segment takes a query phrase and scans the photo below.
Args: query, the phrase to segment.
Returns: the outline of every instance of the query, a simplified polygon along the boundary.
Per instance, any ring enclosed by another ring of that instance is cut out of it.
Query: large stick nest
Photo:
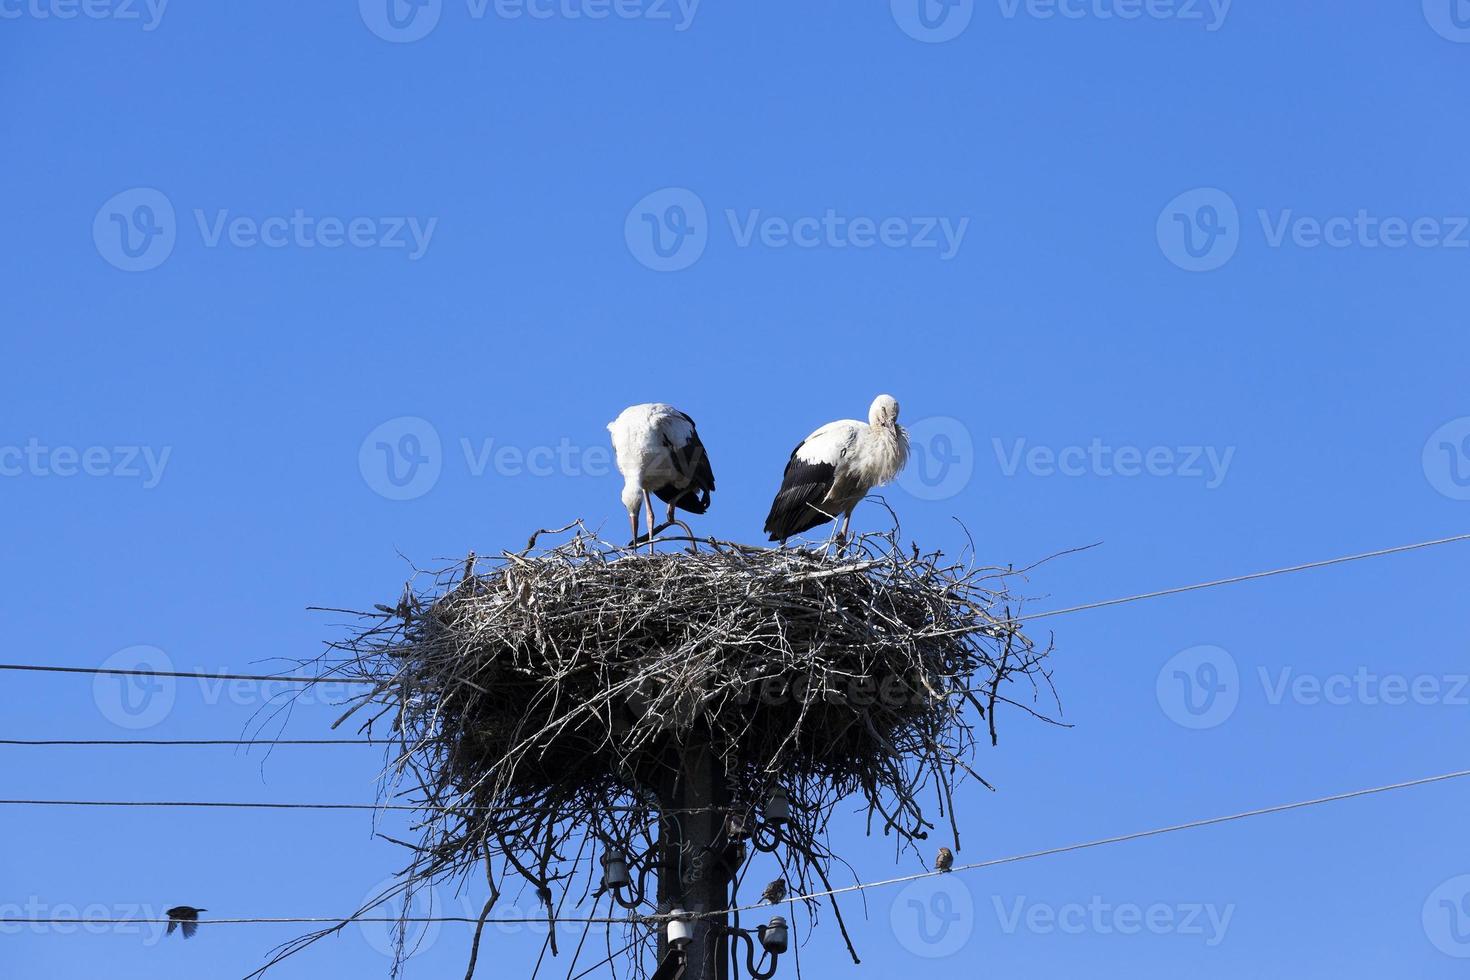
[[[837,801],[854,796],[881,832],[910,847],[944,819],[958,842],[951,798],[981,740],[996,741],[996,706],[1011,703],[1029,712],[1049,683],[1041,664],[1047,652],[1017,630],[1018,603],[1005,589],[1011,569],[978,566],[901,548],[895,533],[863,536],[839,551],[758,548],[701,539],[686,550],[651,553],[607,545],[577,524],[553,546],[509,554],[478,569],[474,557],[411,587],[338,646],[337,672],[379,682],[353,709],[389,722],[400,752],[390,774],[426,811],[408,880],[424,881],[467,872],[483,860],[496,895],[496,871],[528,881],[550,911],[554,892],[568,892],[581,872],[596,884],[587,837],[626,848],[636,863],[656,851],[651,831],[677,800],[680,760],[692,746],[711,749],[724,780],[722,807],[753,816],[776,785],[788,790],[793,816],[784,863],[793,891],[822,886],[837,856],[826,848],[826,821]]]

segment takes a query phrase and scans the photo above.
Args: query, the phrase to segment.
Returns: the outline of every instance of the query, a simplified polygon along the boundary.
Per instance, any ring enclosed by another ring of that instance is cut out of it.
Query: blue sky
[[[1098,0],[804,4],[568,0],[206,4],[0,0],[6,380],[0,388],[0,584],[10,661],[254,671],[338,636],[337,620],[305,609],[391,600],[416,564],[520,545],[531,530],[578,518],[623,533],[604,425],[627,403],[664,399],[697,418],[720,483],[703,531],[754,542],[790,446],[822,421],[861,414],[879,390],[897,395],[921,453],[889,499],[919,543],[958,553],[968,526],[982,561],[1021,565],[1080,544],[1102,546],[1041,567],[1022,588],[1046,608],[1470,531],[1467,133],[1470,7],[1462,0],[1346,5]],[[962,863],[1466,767],[1466,544],[1048,621],[1066,729],[1009,714],[978,765],[999,791],[964,793]],[[1470,787],[1452,783],[870,893],[847,908],[865,965],[852,967],[828,918],[801,948],[802,975],[822,979],[984,969],[995,975],[1173,977],[1460,976],[1470,949],[1470,875],[1461,829]],[[221,917],[330,915],[349,910],[399,866],[365,813],[0,809],[0,918],[206,906]],[[6,798],[371,801],[378,759],[371,748],[0,749]],[[184,681],[151,695],[79,676],[6,674],[0,738],[237,738],[262,702],[255,687]],[[219,926],[193,939],[2,925],[0,967],[10,976],[223,977],[243,975],[296,926]],[[387,975],[380,937],[351,929],[273,975]],[[844,815],[833,833],[865,879],[919,870]],[[467,930],[446,924],[409,964],[409,976],[460,975]],[[526,976],[542,936],[513,927],[491,937],[495,975]],[[319,738],[336,713],[320,701],[295,709],[285,734]]]

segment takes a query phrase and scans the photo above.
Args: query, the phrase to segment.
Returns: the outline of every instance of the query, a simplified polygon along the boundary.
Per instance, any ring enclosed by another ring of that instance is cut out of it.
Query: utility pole
[[[707,742],[678,748],[678,773],[661,799],[667,814],[660,823],[660,839],[663,861],[658,881],[658,907],[663,913],[679,907],[695,915],[692,939],[686,948],[683,980],[729,980],[727,919],[705,919],[698,914],[727,908],[732,870],[728,862],[726,827],[728,791],[721,767]],[[663,963],[668,951],[666,931],[660,931],[658,951],[659,961]]]

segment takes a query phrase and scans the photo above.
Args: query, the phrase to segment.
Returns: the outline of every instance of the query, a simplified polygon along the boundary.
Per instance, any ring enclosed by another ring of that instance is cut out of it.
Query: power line
[[[956,865],[948,872],[930,871],[873,882],[788,897],[786,902],[795,902],[930,878],[956,872],[976,870],[1033,859],[1210,826],[1260,816],[1273,814],[1470,776],[1470,770],[1462,770],[1381,786],[1356,790],[1325,797],[1273,806],[1158,828],[962,865]],[[772,907],[766,904],[756,904],[707,913],[703,917],[715,916]]]
[[[350,923],[464,923],[475,924],[482,921],[492,924],[547,924],[547,918],[544,914],[536,917],[493,917],[482,920],[477,916],[343,917],[291,917],[202,919],[196,920],[198,925]],[[84,918],[77,917],[24,918],[0,917],[0,925],[34,925],[63,924],[73,926],[166,924],[173,920],[166,918]],[[556,916],[556,923],[634,924],[658,918],[631,916],[622,918],[600,917],[567,918]]]
[[[1006,622],[1021,622],[1123,604],[1141,600],[1168,596],[1220,586],[1248,581],[1417,550],[1455,542],[1470,540],[1470,533],[1445,538],[1319,561],[1201,583],[1106,600],[1016,617]]]
[[[211,746],[300,745],[396,745],[400,743],[377,739],[246,739],[234,740],[212,739],[104,739],[84,740],[62,739],[0,739],[0,745],[11,746]]]
[[[1470,770],[1461,770],[1307,800],[1277,805],[1173,825],[956,866],[949,872],[931,871],[787,897],[785,902],[794,902],[832,896],[941,876],[945,874],[979,870],[1018,862],[1168,834],[1436,783],[1470,776]],[[199,924],[370,922],[399,922],[418,923],[441,922],[478,923],[480,917],[456,916],[424,916],[420,917],[296,917],[199,920]],[[0,917],[0,924],[12,925],[167,924],[168,919],[58,918],[22,918]],[[556,917],[557,922],[607,924],[645,924],[672,918],[667,912],[642,916],[612,917]],[[760,903],[703,913],[699,917],[720,917],[731,913],[772,909],[772,905]],[[518,918],[488,918],[482,921],[492,923],[545,923],[545,916]]]
[[[0,799],[0,805],[70,807],[129,808],[239,808],[244,809],[409,811],[413,812],[438,811],[448,813],[499,808],[488,804],[466,804],[462,805],[345,803],[222,801],[127,801],[105,800],[19,799]],[[706,813],[711,812],[735,812],[738,808],[719,806],[666,809],[650,806],[646,808],[619,805],[602,808],[607,813],[645,813],[661,815]]]
[[[266,682],[311,683],[327,682],[378,686],[382,682],[369,679],[345,677],[336,675],[306,676],[288,675],[268,675],[132,669],[46,665],[0,664],[0,670],[72,673],[102,675],[192,678],[212,680],[240,680]]]
[[[309,803],[218,801],[109,801],[34,799],[0,799],[0,805],[54,806],[60,807],[157,808],[230,808],[263,809],[340,810],[401,810],[406,811],[443,810],[447,812],[486,808],[475,805],[459,807],[439,807],[427,805],[347,803]]]

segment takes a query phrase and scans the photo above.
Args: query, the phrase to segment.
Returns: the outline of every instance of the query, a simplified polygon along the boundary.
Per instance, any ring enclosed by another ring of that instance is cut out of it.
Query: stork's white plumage
[[[899,406],[895,399],[884,393],[872,402],[867,423],[847,419],[828,423],[809,435],[791,454],[781,486],[764,525],[771,541],[780,541],[843,515],[840,535],[845,538],[853,509],[873,488],[891,481],[906,465],[908,453],[908,434],[897,422]]]
[[[640,504],[646,506],[650,541],[656,532],[650,492],[668,504],[666,527],[675,522],[675,508],[698,514],[708,511],[715,482],[708,456],[691,417],[662,402],[629,406],[608,427],[615,451],[617,465],[625,480],[621,498],[628,511],[634,542],[639,539],[638,528]]]

